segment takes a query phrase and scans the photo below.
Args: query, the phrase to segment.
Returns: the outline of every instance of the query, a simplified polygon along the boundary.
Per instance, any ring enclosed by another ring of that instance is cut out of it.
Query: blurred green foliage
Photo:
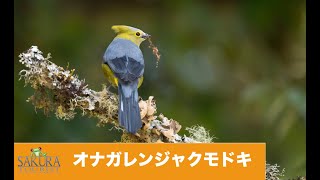
[[[306,101],[305,89],[306,78],[305,1],[295,0],[289,1],[281,0],[215,1],[123,0],[119,2],[92,0],[67,1],[61,0],[14,0],[14,115],[14,141],[19,142],[108,142],[120,139],[120,133],[115,130],[109,131],[111,127],[97,128],[94,120],[81,116],[80,111],[74,120],[70,121],[57,120],[53,113],[46,117],[41,110],[36,110],[26,100],[34,91],[29,87],[24,87],[23,81],[19,81],[18,73],[23,67],[18,61],[18,55],[33,45],[37,45],[45,54],[50,52],[56,64],[76,69],[76,73],[88,83],[92,89],[101,90],[101,83],[106,83],[100,68],[103,54],[108,44],[112,41],[114,34],[110,28],[113,24],[124,24],[137,27],[152,35],[153,40],[163,56],[157,69],[156,61],[146,42],[141,45],[145,58],[145,81],[138,93],[145,99],[150,95],[155,96],[159,112],[177,120],[185,127],[197,124],[205,126],[214,135],[218,137],[217,142],[267,142],[267,163],[277,163],[286,169],[286,177],[305,175]]]

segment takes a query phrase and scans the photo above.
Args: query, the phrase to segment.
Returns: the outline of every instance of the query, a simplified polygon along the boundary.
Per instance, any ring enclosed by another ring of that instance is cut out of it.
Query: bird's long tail
[[[118,83],[119,105],[119,110],[118,114],[119,118],[119,122],[121,126],[125,127],[128,132],[135,134],[140,127],[141,129],[142,123],[140,113],[140,111],[138,101],[138,92],[137,83],[129,84]]]

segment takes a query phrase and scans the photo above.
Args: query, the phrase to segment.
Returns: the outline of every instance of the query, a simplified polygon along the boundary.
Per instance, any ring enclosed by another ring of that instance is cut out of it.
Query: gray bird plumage
[[[119,110],[118,115],[120,125],[126,128],[127,131],[131,133],[136,133],[139,128],[141,128],[142,124],[140,115],[140,111],[138,103],[138,82],[139,78],[143,75],[144,71],[144,62],[143,55],[139,47],[132,42],[128,40],[119,38],[115,38],[110,44],[105,52],[103,57],[104,63],[108,65],[118,79],[119,106]]]

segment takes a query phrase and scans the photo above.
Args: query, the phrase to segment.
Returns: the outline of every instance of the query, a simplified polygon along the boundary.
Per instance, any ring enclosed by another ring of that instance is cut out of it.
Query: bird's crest
[[[131,31],[138,31],[139,29],[129,26],[125,25],[114,25],[110,28],[113,30],[114,30],[114,32],[118,34],[121,33]]]

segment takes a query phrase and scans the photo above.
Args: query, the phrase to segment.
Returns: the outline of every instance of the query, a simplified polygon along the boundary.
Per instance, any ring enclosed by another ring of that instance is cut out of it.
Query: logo
[[[51,156],[47,154],[49,153],[42,151],[42,147],[37,147],[39,148],[33,148],[32,147],[30,156],[18,156],[18,169],[19,167],[21,173],[55,173],[59,172],[60,164],[59,157],[57,156]]]

